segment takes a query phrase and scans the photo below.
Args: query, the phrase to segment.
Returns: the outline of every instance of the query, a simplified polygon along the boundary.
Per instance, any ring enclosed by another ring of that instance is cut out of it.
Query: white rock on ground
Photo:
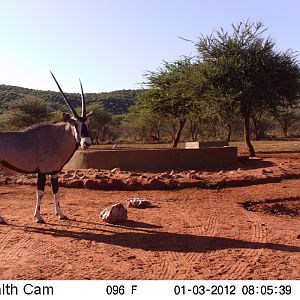
[[[127,221],[127,209],[120,203],[113,205],[106,208],[100,213],[100,217],[104,222],[111,223],[116,223],[123,222]]]

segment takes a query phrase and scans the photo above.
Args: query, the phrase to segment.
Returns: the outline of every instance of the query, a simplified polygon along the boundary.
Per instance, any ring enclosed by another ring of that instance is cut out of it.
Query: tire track
[[[247,254],[250,254],[250,258],[247,262],[244,267],[239,269],[237,273],[236,272],[237,279],[244,279],[249,271],[251,267],[253,267],[258,260],[261,255],[263,251],[262,247],[257,249],[247,249],[249,250]],[[268,240],[266,238],[267,234],[267,231],[265,227],[262,227],[262,223],[260,218],[259,217],[255,215],[252,219],[253,220],[254,219],[255,220],[254,227],[254,239],[252,242],[264,243]]]
[[[187,216],[185,216],[187,221],[191,224],[190,227],[192,230],[192,234],[196,236],[213,236],[216,234],[217,230],[218,219],[218,215],[213,215],[207,219],[207,221],[205,225],[198,223],[200,222],[194,222],[190,220],[195,220],[195,218],[187,218]],[[183,253],[186,259],[189,263],[191,263],[198,259],[202,256],[204,255],[204,251],[198,251],[200,252],[194,251],[190,251],[192,252]]]
[[[247,261],[238,262],[234,263],[231,267],[222,270],[224,274],[220,279],[225,280],[239,280],[244,279],[249,271],[255,264],[257,262],[263,251],[263,248],[254,248],[255,246],[254,244],[252,249],[249,244],[249,247],[241,250],[240,257],[244,257]],[[256,243],[265,243],[267,240],[267,230],[262,225],[261,220],[255,213],[251,214],[251,219],[249,215],[244,213],[246,216],[247,221],[252,221],[252,238],[251,242]]]
[[[37,243],[38,239],[32,236],[30,236],[28,237],[23,238],[18,242],[11,248],[9,250],[6,256],[7,259],[16,259],[20,260],[24,258],[28,258],[30,255],[30,251],[27,250],[31,248]]]
[[[168,251],[166,254],[163,265],[163,272],[161,275],[163,279],[177,279],[178,275],[180,276],[180,279],[187,279],[193,277],[197,278],[199,275],[195,267],[198,261],[200,261],[205,252],[205,249],[201,249],[197,250],[192,248],[191,251],[184,252],[174,251]],[[180,206],[176,215],[179,219],[181,223],[184,222],[184,228],[191,231],[185,233],[196,237],[205,236],[212,236],[216,234],[219,215],[217,214],[212,216],[208,218],[206,223],[204,224],[198,221],[198,218],[195,213],[190,212],[188,213],[184,213],[185,209]],[[187,278],[181,278],[185,276]]]
[[[159,279],[167,280],[171,280],[175,278],[178,272],[178,261],[180,261],[180,258],[179,253],[175,252],[175,250],[173,251],[167,251],[163,253],[163,260],[162,267],[161,271],[159,275]],[[177,226],[181,226],[182,222],[182,218],[179,217],[182,216],[182,210],[179,206],[178,208],[177,206],[176,211],[173,211],[173,215],[177,219],[179,219],[173,222],[176,224],[181,224]]]
[[[174,251],[167,251],[163,253],[162,252],[162,257],[163,261],[161,271],[157,279],[170,280],[174,279],[177,275],[179,270],[179,266],[178,261],[182,261],[180,253],[178,253],[174,248]],[[183,226],[182,221],[182,215],[183,217],[182,208],[180,207],[176,207],[176,212],[174,209],[173,212],[174,220],[174,224],[178,224],[178,226]],[[171,245],[172,243],[173,245],[173,241],[169,241]],[[175,240],[174,245],[178,244]],[[176,215],[176,219],[175,221],[175,217]],[[170,233],[172,234],[172,230]],[[173,237],[176,238],[176,236]]]
[[[38,240],[38,239],[31,235],[27,236],[23,236],[16,241],[13,240],[13,237],[20,237],[20,233],[16,231],[11,231],[11,233],[7,236],[5,240],[3,239],[4,243],[2,244],[2,242],[0,238],[0,244],[3,246],[0,248],[1,256],[6,259],[5,260],[6,262],[10,260],[14,261],[18,260],[18,261],[22,259],[27,258],[30,256],[30,251],[28,251],[28,249],[33,247]]]
[[[164,257],[161,271],[158,277],[158,279],[165,280],[169,280],[173,279],[176,274],[177,269],[175,265],[174,266],[174,262],[171,257],[170,257],[167,252],[166,257]]]
[[[0,237],[0,253],[1,257],[4,249],[5,251],[7,244],[8,246],[8,243],[15,234],[15,232],[10,230],[9,232],[5,234],[1,234]]]
[[[33,247],[37,240],[36,238],[29,236],[23,236],[19,230],[10,230],[10,232],[0,237],[0,261],[1,271],[2,275],[9,278],[13,278],[14,274],[10,271],[15,268],[24,270],[27,269],[28,263],[28,259],[30,259],[31,255],[30,247]]]

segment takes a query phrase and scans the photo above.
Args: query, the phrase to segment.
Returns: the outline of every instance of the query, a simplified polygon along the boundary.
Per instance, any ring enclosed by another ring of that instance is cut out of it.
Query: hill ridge
[[[59,110],[64,109],[65,104],[60,92],[53,91],[49,90],[40,90],[16,86],[1,84],[0,87],[0,110],[4,110],[9,108],[13,102],[25,96],[30,96],[37,97],[47,102],[52,109]],[[109,92],[93,93],[85,93],[86,99],[87,104],[101,103],[106,111],[113,114],[122,114],[127,112],[129,108],[136,102],[137,97],[141,90],[124,89]],[[77,107],[81,105],[81,99],[80,93],[65,93],[74,107]]]

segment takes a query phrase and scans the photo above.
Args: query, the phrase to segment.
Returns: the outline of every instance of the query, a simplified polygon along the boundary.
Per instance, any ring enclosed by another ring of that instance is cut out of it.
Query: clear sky
[[[140,88],[146,71],[156,70],[164,60],[171,61],[179,58],[183,55],[191,55],[196,53],[194,45],[182,40],[179,36],[195,41],[202,34],[206,35],[221,27],[229,30],[231,24],[247,20],[255,21],[260,20],[268,27],[267,33],[275,40],[280,50],[294,49],[300,51],[300,23],[299,18],[300,0],[158,0],[0,0],[0,84],[6,84],[46,90],[57,90],[54,82],[50,75],[49,70],[53,71],[65,92],[79,92],[78,77],[82,80],[85,92],[96,92]]]

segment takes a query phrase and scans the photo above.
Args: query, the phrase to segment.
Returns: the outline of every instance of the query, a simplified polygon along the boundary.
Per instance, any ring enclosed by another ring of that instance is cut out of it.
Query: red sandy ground
[[[266,178],[267,175],[280,173],[285,180],[274,183],[256,184],[250,180],[245,187],[231,187],[211,189],[192,188],[176,190],[167,190],[111,191],[65,188],[61,188],[62,209],[71,220],[61,221],[55,217],[52,196],[48,186],[42,205],[42,213],[47,225],[36,224],[32,218],[35,201],[35,187],[30,185],[1,184],[0,189],[0,212],[8,224],[0,226],[0,279],[296,279],[300,280],[300,179],[287,180],[287,178],[299,178],[300,170],[299,153],[279,155],[264,159],[265,164],[242,170],[233,169],[223,172],[218,171],[204,174],[211,182],[226,181],[226,176],[236,178],[236,182],[251,178]],[[143,209],[128,208],[128,221],[121,224],[107,224],[100,221],[99,214],[106,206],[120,202],[125,204],[125,200],[134,197],[148,198],[155,207]]]

